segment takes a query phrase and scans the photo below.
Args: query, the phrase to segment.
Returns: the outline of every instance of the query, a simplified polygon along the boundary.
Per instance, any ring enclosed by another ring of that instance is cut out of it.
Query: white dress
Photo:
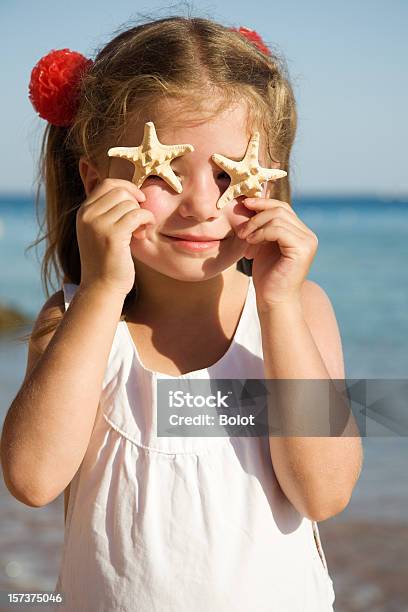
[[[226,353],[211,367],[175,377],[149,370],[142,363],[125,321],[119,321],[110,352],[95,423],[85,457],[71,483],[61,566],[55,592],[64,592],[65,604],[54,609],[59,611],[82,612],[331,612],[335,597],[316,523],[300,515],[282,492],[273,470],[267,436],[249,437],[157,437],[156,379],[264,379],[261,335],[253,282],[250,276],[248,295],[233,339]],[[78,286],[66,283],[63,287],[66,310]]]

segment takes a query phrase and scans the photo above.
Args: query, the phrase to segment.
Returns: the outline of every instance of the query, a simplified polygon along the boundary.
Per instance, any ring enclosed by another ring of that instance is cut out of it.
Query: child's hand
[[[156,223],[154,215],[150,210],[140,208],[139,202],[147,200],[145,194],[132,183],[122,179],[107,178],[97,186],[79,208],[76,220],[76,229],[81,262],[81,286],[97,283],[106,286],[108,291],[113,291],[124,297],[131,291],[135,278],[135,270],[130,248],[132,233],[135,238],[145,238],[145,232],[142,226]]]
[[[262,308],[279,303],[286,303],[300,301],[300,292],[303,282],[307,275],[317,250],[318,242],[317,236],[299,219],[290,205],[280,200],[260,198],[248,198],[243,200],[243,204],[256,213],[238,230],[238,237],[248,241],[248,248],[244,256],[253,260],[252,273],[258,306]]]

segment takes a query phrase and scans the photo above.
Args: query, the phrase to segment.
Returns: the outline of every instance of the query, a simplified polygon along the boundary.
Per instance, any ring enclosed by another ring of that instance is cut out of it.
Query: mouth
[[[216,248],[220,245],[220,243],[227,239],[227,237],[217,239],[198,237],[182,236],[173,236],[162,234],[163,238],[167,241],[171,242],[177,247],[181,248],[185,250],[196,251],[203,251]]]

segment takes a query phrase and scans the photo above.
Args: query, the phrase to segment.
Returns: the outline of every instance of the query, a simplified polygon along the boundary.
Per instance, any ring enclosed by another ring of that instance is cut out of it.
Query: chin
[[[216,269],[212,270],[206,270],[204,266],[199,269],[195,270],[188,269],[168,270],[158,270],[163,274],[175,280],[186,282],[201,282],[217,276],[222,273],[223,270]]]
[[[225,270],[225,266],[214,265],[214,260],[210,261],[195,261],[177,265],[175,261],[173,265],[163,265],[163,261],[157,262],[148,259],[144,260],[137,258],[137,260],[153,269],[157,272],[163,275],[176,280],[187,282],[197,282],[207,280],[217,276]]]

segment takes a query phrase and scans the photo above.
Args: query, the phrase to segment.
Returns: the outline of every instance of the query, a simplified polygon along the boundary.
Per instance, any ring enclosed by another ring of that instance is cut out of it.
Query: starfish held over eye
[[[187,144],[165,145],[159,142],[154,124],[153,122],[146,122],[144,128],[144,134],[142,144],[138,147],[114,147],[109,149],[107,153],[109,157],[115,157],[124,158],[130,161],[134,164],[135,168],[132,181],[139,188],[146,178],[151,175],[155,175],[162,178],[178,193],[182,193],[182,186],[178,178],[174,173],[170,165],[172,160],[188,152],[194,151],[194,146]]]
[[[250,139],[244,158],[241,161],[237,162],[219,154],[212,154],[212,160],[231,176],[231,183],[227,189],[218,200],[216,205],[218,209],[222,209],[229,202],[241,195],[246,195],[250,197],[261,197],[262,193],[262,185],[264,182],[281,178],[287,175],[285,171],[277,169],[264,168],[260,166],[258,157],[259,155],[259,132],[255,132]]]

